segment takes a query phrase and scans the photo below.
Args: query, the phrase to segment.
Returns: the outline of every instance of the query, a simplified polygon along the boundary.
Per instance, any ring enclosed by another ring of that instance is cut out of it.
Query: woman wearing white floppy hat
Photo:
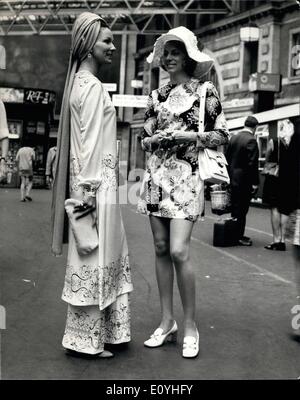
[[[194,271],[189,260],[189,249],[192,230],[194,224],[203,211],[204,205],[204,182],[200,179],[198,165],[198,155],[200,148],[213,147],[227,143],[228,139],[228,131],[217,91],[212,83],[208,83],[205,104],[205,132],[199,134],[198,129],[200,98],[200,93],[203,82],[200,81],[201,75],[206,74],[213,64],[213,60],[198,49],[196,36],[185,27],[178,27],[161,36],[155,43],[154,49],[146,61],[159,65],[170,74],[170,82],[150,94],[145,117],[144,131],[142,137],[142,148],[150,153],[143,181],[138,208],[139,212],[149,215],[154,241],[156,257],[156,273],[160,297],[162,316],[159,327],[144,344],[148,347],[159,347],[168,340],[175,339],[177,334],[177,324],[173,316],[173,289],[174,267],[177,275],[177,280],[184,311],[184,339],[182,356],[189,358],[197,356],[199,351],[199,335],[195,320],[195,280]]]

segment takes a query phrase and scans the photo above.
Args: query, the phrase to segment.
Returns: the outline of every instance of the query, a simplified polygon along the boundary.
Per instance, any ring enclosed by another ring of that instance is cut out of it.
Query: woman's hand
[[[170,134],[167,133],[163,131],[161,131],[157,130],[155,134],[150,137],[147,137],[143,139],[143,146],[147,152],[158,148],[159,147],[170,147],[170,142],[174,141],[173,140]]]
[[[75,219],[77,220],[82,218],[96,211],[96,207],[95,202],[93,199],[89,204],[85,202],[84,202],[80,205],[74,207],[73,215],[74,214],[78,214]],[[91,203],[94,202],[94,204]]]
[[[196,132],[192,132],[177,130],[176,130],[172,133],[172,137],[176,144],[178,145],[183,144],[187,144],[191,142],[196,142],[197,140],[197,134]]]
[[[162,144],[162,142],[167,135],[164,131],[157,130],[155,134],[152,136],[151,137],[151,141],[152,145],[156,145],[158,146]]]

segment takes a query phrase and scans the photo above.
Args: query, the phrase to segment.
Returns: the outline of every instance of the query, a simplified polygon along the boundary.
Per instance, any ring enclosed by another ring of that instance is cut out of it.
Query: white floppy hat
[[[213,65],[214,60],[208,55],[198,49],[197,40],[196,35],[184,26],[179,27],[169,30],[166,34],[162,34],[155,42],[153,51],[147,58],[147,63],[153,63],[158,66],[163,53],[164,47],[167,42],[175,40],[183,42],[185,46],[187,53],[190,58],[198,63],[195,71],[192,75],[198,77],[207,73]]]

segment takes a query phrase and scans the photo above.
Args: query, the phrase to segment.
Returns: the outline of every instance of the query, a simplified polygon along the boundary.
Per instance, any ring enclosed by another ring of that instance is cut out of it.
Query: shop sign
[[[51,104],[55,102],[55,94],[54,92],[40,89],[24,89],[24,103],[41,104]]]
[[[250,75],[249,84],[249,90],[252,92],[258,91],[279,92],[281,91],[281,75],[279,74],[259,73],[255,73]]]
[[[141,96],[135,95],[113,95],[112,98],[113,103],[115,107],[123,107],[142,108],[146,108],[148,99],[148,96],[144,96],[140,95]]]

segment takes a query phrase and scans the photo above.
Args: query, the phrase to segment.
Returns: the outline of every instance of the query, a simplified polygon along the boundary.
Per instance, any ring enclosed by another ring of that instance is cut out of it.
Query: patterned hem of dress
[[[150,216],[150,215],[161,218],[176,219],[181,220],[185,220],[193,222],[197,222],[198,218],[199,220],[199,215],[191,217],[185,217],[171,216],[167,214],[163,214],[154,212],[144,211],[136,211],[138,214]]]
[[[98,350],[94,352],[90,351],[83,351],[82,349],[80,350],[75,346],[65,344],[63,340],[62,345],[65,350],[71,350],[79,354],[92,355],[96,356],[97,355],[101,354],[104,350],[104,348],[98,351]]]
[[[70,344],[66,344],[64,340],[62,341],[62,345],[64,349],[72,350],[77,352],[79,353],[93,355],[101,354],[101,352],[103,352],[105,345],[109,344],[110,345],[114,345],[130,343],[132,339],[131,340],[131,337],[128,338],[115,341],[106,341],[102,344],[104,345],[102,350],[100,349],[95,350],[95,352],[91,351],[89,351],[86,349],[81,349],[79,350],[77,346],[73,346]]]
[[[110,303],[105,306],[105,308],[100,309],[98,299],[92,302],[86,302],[72,301],[69,296],[62,294],[61,299],[66,303],[72,306],[76,306],[76,307],[80,306],[81,307],[98,306],[99,308],[99,310],[104,310],[111,305],[117,301],[117,299],[124,295],[128,294],[128,301],[130,301],[130,294],[133,290],[133,286],[131,285],[129,288],[117,294],[116,298],[113,299]]]

